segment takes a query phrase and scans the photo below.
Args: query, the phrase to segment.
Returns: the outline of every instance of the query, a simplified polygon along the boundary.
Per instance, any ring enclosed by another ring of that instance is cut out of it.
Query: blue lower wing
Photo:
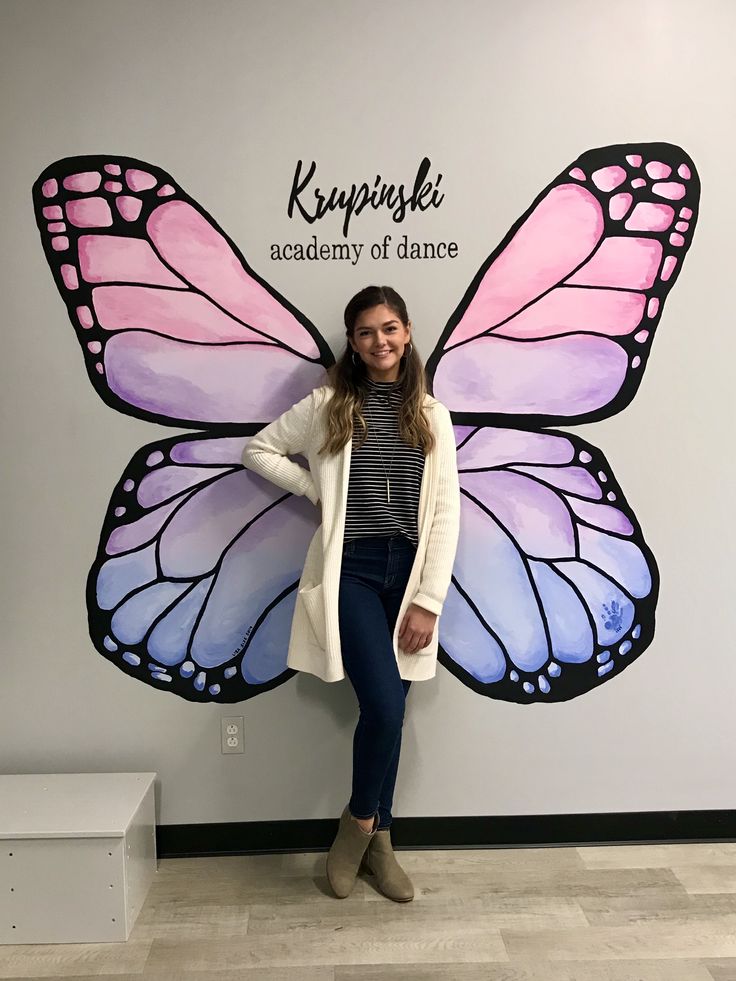
[[[659,579],[656,564],[611,469],[601,452],[575,435],[484,427],[456,427],[458,466],[462,496],[460,537],[452,579],[438,627],[442,663],[471,689],[491,697],[519,703],[562,701],[578,696],[614,677],[644,651],[652,639]]]

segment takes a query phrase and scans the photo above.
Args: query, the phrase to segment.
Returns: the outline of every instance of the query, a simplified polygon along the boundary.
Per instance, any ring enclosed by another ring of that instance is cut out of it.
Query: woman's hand
[[[413,654],[430,643],[434,631],[437,615],[415,604],[410,604],[402,622],[401,628],[398,636],[402,650],[406,653]]]

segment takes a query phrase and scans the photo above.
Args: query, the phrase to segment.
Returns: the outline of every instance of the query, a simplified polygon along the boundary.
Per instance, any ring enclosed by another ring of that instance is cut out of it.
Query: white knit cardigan
[[[326,384],[314,390],[251,438],[242,454],[243,465],[294,494],[307,496],[315,505],[321,500],[322,521],[309,545],[299,585],[291,627],[287,665],[296,670],[309,672],[330,683],[345,678],[341,652],[338,612],[338,599],[352,443],[350,439],[338,454],[318,456],[318,450],[325,440],[324,409],[335,390]],[[454,434],[449,410],[427,393],[424,403],[436,441],[434,449],[426,456],[419,498],[417,550],[393,633],[393,646],[401,679],[427,680],[436,674],[439,619],[451,579],[459,535],[460,495]],[[411,655],[401,649],[397,637],[405,614],[411,602],[438,614],[430,644]],[[302,454],[309,462],[309,471],[286,456]]]

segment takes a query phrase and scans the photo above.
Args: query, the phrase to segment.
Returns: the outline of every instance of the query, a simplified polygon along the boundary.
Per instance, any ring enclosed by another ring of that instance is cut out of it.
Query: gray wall
[[[662,573],[657,633],[651,648],[616,680],[573,702],[528,708],[484,699],[443,670],[410,690],[395,806],[396,816],[576,812],[733,807],[733,440],[731,435],[734,344],[731,296],[733,233],[734,6],[731,2],[623,1],[608,9],[582,2],[296,2],[6,2],[2,3],[2,349],[0,389],[3,405],[1,768],[6,772],[157,770],[162,782],[160,823],[335,817],[350,795],[351,740],[358,707],[349,682],[327,685],[306,674],[240,706],[194,705],[129,679],[93,651],[87,632],[83,588],[112,488],[136,448],[175,431],[126,417],[103,405],[84,375],[82,357],[42,253],[31,206],[30,185],[47,163],[71,154],[110,152],[137,156],[168,169],[238,243],[251,265],[316,324],[337,353],[343,343],[340,314],[349,295],[371,281],[392,282],[408,300],[420,352],[425,359],[482,261],[547,182],[583,150],[608,143],[661,140],[679,143],[694,157],[703,185],[701,219],[683,274],[670,296],[640,392],[621,415],[576,430],[603,449],[638,516]],[[341,239],[339,214],[310,226],[285,214],[295,161],[316,159],[324,187],[383,176],[409,182],[425,153],[444,176],[445,203],[396,227],[384,213],[366,212],[352,223],[351,240],[370,241],[388,231],[459,242],[459,257],[441,262],[275,263],[268,256],[271,242]],[[220,755],[219,718],[244,713],[246,752],[241,757]]]

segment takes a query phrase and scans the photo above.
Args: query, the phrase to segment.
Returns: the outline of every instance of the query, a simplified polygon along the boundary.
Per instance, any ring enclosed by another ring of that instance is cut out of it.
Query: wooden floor
[[[372,878],[361,875],[348,899],[334,899],[325,876],[325,853],[163,860],[128,943],[0,947],[0,978],[87,978],[98,975],[123,979],[260,981],[618,981],[736,981],[736,843],[527,849],[403,851],[398,856],[415,884],[415,900],[405,904],[394,903],[377,892]]]

